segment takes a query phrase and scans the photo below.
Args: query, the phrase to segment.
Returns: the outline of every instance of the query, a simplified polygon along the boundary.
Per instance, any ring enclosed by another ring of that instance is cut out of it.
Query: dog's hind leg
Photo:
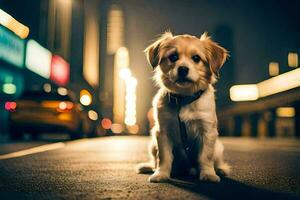
[[[231,167],[230,166],[230,165],[225,162],[224,163],[223,153],[224,147],[222,143],[217,139],[215,144],[214,161],[214,166],[217,173],[221,175],[225,176],[229,175]]]
[[[157,155],[158,151],[157,147],[157,143],[154,136],[149,144],[148,149],[150,159],[149,162],[141,163],[136,166],[136,172],[139,173],[150,173],[154,172],[157,166]]]

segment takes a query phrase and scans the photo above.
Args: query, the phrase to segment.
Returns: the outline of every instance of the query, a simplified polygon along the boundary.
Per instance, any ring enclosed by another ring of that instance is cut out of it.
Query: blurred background
[[[0,0],[0,140],[20,139],[27,133],[34,139],[42,132],[68,132],[71,138],[120,134],[131,134],[148,135],[150,124],[148,118],[150,114],[151,102],[156,90],[151,80],[152,70],[148,64],[143,51],[160,33],[169,30],[176,34],[190,34],[199,36],[206,31],[219,43],[230,52],[230,57],[221,70],[220,79],[216,86],[220,135],[225,136],[281,137],[300,137],[300,72],[298,59],[300,51],[300,30],[299,13],[300,1],[294,0],[263,1],[207,0],[154,0],[150,1],[138,0]]]

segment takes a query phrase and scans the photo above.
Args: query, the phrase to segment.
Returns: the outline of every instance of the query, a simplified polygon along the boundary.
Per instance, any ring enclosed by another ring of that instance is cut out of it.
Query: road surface
[[[300,199],[300,141],[288,139],[270,139],[266,140],[239,138],[223,138],[226,150],[226,159],[233,167],[231,175],[227,178],[222,178],[220,184],[205,183],[189,178],[173,179],[166,183],[151,183],[147,182],[148,175],[135,174],[134,167],[137,163],[147,160],[147,147],[148,137],[128,136],[113,136],[100,138],[58,142],[51,144],[45,144],[45,142],[33,142],[5,144],[0,145],[0,199],[230,199]]]

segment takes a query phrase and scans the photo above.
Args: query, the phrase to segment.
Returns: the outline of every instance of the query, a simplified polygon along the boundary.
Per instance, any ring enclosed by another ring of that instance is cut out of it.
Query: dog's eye
[[[176,53],[172,54],[167,58],[173,63],[176,62],[179,58],[178,54]]]
[[[195,63],[199,63],[201,60],[201,59],[199,55],[194,55],[193,57],[192,55],[192,59]]]

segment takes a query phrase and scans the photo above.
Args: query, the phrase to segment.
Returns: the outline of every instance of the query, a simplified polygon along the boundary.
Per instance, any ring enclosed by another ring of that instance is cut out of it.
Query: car
[[[14,102],[6,102],[12,104],[12,109],[10,109],[9,126],[10,134],[10,138],[14,140],[17,139],[21,139],[26,132],[31,134],[33,139],[37,138],[39,134],[45,132],[50,133],[54,132],[59,133],[65,132],[69,134],[71,139],[82,138],[90,131],[91,127],[86,113],[81,106],[69,92],[67,94],[63,95],[53,92],[37,91],[25,91],[19,99]]]

